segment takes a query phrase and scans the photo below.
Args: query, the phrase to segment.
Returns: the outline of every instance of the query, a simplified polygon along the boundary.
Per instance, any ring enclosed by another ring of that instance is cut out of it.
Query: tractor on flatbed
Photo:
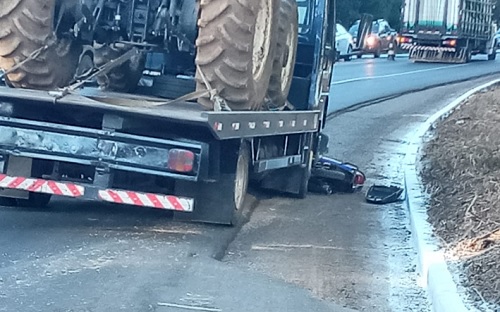
[[[146,66],[147,52],[160,52],[164,58],[162,71],[168,75],[196,75],[196,89],[206,89],[208,83],[233,110],[260,110],[265,96],[269,97],[273,106],[283,106],[290,86],[297,43],[297,7],[294,0],[242,0],[238,1],[222,0],[15,0],[5,3],[0,9],[0,67],[7,70],[36,51],[40,51],[37,59],[20,65],[5,76],[7,83],[14,87],[48,90],[58,87],[65,87],[75,79],[75,75],[80,76],[113,60],[131,49],[136,49],[137,53],[108,73],[98,76],[99,85],[107,90],[133,92]],[[212,106],[209,95],[199,97],[199,103],[208,107]]]
[[[335,57],[334,42],[335,8],[332,0],[13,0],[0,7],[0,66],[6,86],[0,87],[0,198],[14,198],[18,205],[45,206],[53,195],[171,210],[177,218],[214,223],[231,224],[240,217],[249,183],[305,198],[312,170],[319,172],[326,170],[321,158],[327,149],[328,138],[322,134],[328,111],[329,91]],[[348,173],[345,179],[354,179],[356,175]]]

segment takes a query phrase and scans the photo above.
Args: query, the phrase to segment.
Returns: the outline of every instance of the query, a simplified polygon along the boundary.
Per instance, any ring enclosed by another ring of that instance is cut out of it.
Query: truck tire
[[[380,57],[382,53],[382,49],[380,43],[377,48],[376,52],[374,52],[374,58],[380,58]]]
[[[200,16],[198,22],[198,37],[196,41],[197,53],[195,62],[210,84],[226,102],[232,110],[260,110],[268,89],[272,68],[278,23],[279,0],[201,0],[200,5]],[[206,86],[198,69],[197,72],[197,90],[206,90]],[[199,104],[211,109],[213,105],[208,96],[198,99]]]
[[[496,60],[497,55],[496,50],[495,48],[493,52],[493,53],[488,55],[488,59],[489,61],[493,61]],[[495,46],[496,48],[496,43]]]
[[[53,36],[56,0],[5,0],[0,7],[0,68],[6,71],[25,59],[32,53],[48,44],[48,48],[35,59],[27,62],[13,72],[6,75],[6,81],[9,86],[20,88],[26,88],[48,90],[66,86],[71,82],[76,70],[82,46],[71,38],[63,36],[57,37]]]
[[[296,197],[300,199],[304,199],[307,197],[308,191],[309,181],[311,177],[313,159],[313,155],[312,151],[309,155],[309,160],[307,164],[304,168],[300,168],[300,169],[302,173],[302,179],[299,181],[300,185],[298,193],[297,192]]]
[[[111,91],[122,92],[130,92],[135,90],[142,75],[145,65],[145,54],[139,54],[120,66],[113,69],[108,73],[97,77],[97,82],[100,88]],[[126,52],[128,48],[121,48],[114,45],[104,45],[95,49],[94,58],[94,62],[97,67],[101,66],[112,60],[116,59]]]
[[[240,225],[246,221],[250,213],[251,207],[246,200],[249,181],[251,154],[251,150],[248,142],[243,142],[239,143],[231,142],[223,146],[221,150],[221,155],[226,155],[221,161],[221,169],[217,181],[209,182],[201,181],[197,182],[185,181],[180,180],[175,182],[175,193],[176,195],[195,199],[194,209],[192,213],[174,212],[174,219],[178,220],[193,221],[218,224],[231,225]]]
[[[49,194],[37,193],[30,193],[28,198],[26,199],[16,199],[16,204],[18,207],[27,208],[37,208],[39,209],[47,207],[52,197],[53,196]]]
[[[344,56],[344,61],[346,62],[350,62],[352,59],[352,55],[353,47],[350,45],[349,45],[347,50],[347,54],[348,55]]]
[[[17,202],[15,198],[4,197],[0,197],[0,206],[5,207],[13,207],[17,206]]]
[[[236,166],[236,170],[234,190],[234,200],[236,212],[237,214],[241,214],[244,206],[245,199],[247,195],[248,186],[249,180],[249,169],[251,158],[249,145],[245,142],[242,142],[239,150],[238,155]]]
[[[282,107],[286,104],[292,81],[297,51],[298,37],[298,8],[295,0],[283,0],[280,2],[278,36],[270,81],[268,89],[268,96],[270,100],[269,108],[274,109]]]
[[[29,193],[28,197],[27,199],[23,199],[4,197],[0,197],[0,206],[14,207],[29,208],[45,208],[49,203],[53,195],[48,194],[38,193]]]
[[[470,63],[472,59],[472,52],[470,48],[464,48],[465,50],[465,63]]]

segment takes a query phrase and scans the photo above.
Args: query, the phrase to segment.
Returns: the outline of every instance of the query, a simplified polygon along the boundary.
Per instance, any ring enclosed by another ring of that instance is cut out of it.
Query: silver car
[[[500,28],[496,33],[494,39],[495,37],[495,40],[497,48],[500,48]]]

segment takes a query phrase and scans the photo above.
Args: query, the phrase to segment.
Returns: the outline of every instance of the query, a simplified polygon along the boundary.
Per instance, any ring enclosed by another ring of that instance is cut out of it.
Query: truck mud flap
[[[182,221],[210,223],[214,224],[227,225],[233,224],[233,218],[236,210],[233,198],[232,188],[234,183],[235,178],[235,174],[224,174],[219,177],[218,182],[204,182],[176,181],[175,193],[194,199],[196,203],[196,207],[192,212],[188,213],[181,211],[174,212],[174,220]]]

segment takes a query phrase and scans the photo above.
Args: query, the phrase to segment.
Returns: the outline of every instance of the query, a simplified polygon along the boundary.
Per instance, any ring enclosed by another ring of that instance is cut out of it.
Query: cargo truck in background
[[[45,0],[45,6],[39,6],[37,0],[15,0],[0,9],[1,38],[7,45],[0,49],[6,86],[0,86],[0,199],[26,206],[44,207],[54,195],[97,201],[172,210],[174,218],[230,225],[240,219],[248,183],[300,197],[306,196],[311,172],[328,175],[325,168],[339,165],[321,157],[327,150],[328,138],[322,134],[328,110],[329,90],[335,56],[335,0],[274,0],[184,1],[110,0],[65,2]],[[341,176],[361,184],[356,168],[348,167]],[[98,47],[81,45],[81,41],[99,43]],[[279,38],[265,30],[288,34]],[[284,13],[293,19],[271,18]],[[204,29],[217,22],[223,24],[210,30]],[[101,88],[91,87],[96,76]],[[16,22],[19,18],[28,19],[22,26]],[[270,64],[261,64],[270,57],[265,53],[272,53]],[[41,42],[44,31],[50,43]],[[236,32],[236,38],[227,32]]]
[[[473,55],[482,54],[487,55],[488,60],[496,60],[496,44],[495,39],[496,27],[492,17],[496,1],[492,0],[405,0],[402,9],[402,24],[400,42],[402,48],[409,51],[409,59],[418,62],[468,63]]]

